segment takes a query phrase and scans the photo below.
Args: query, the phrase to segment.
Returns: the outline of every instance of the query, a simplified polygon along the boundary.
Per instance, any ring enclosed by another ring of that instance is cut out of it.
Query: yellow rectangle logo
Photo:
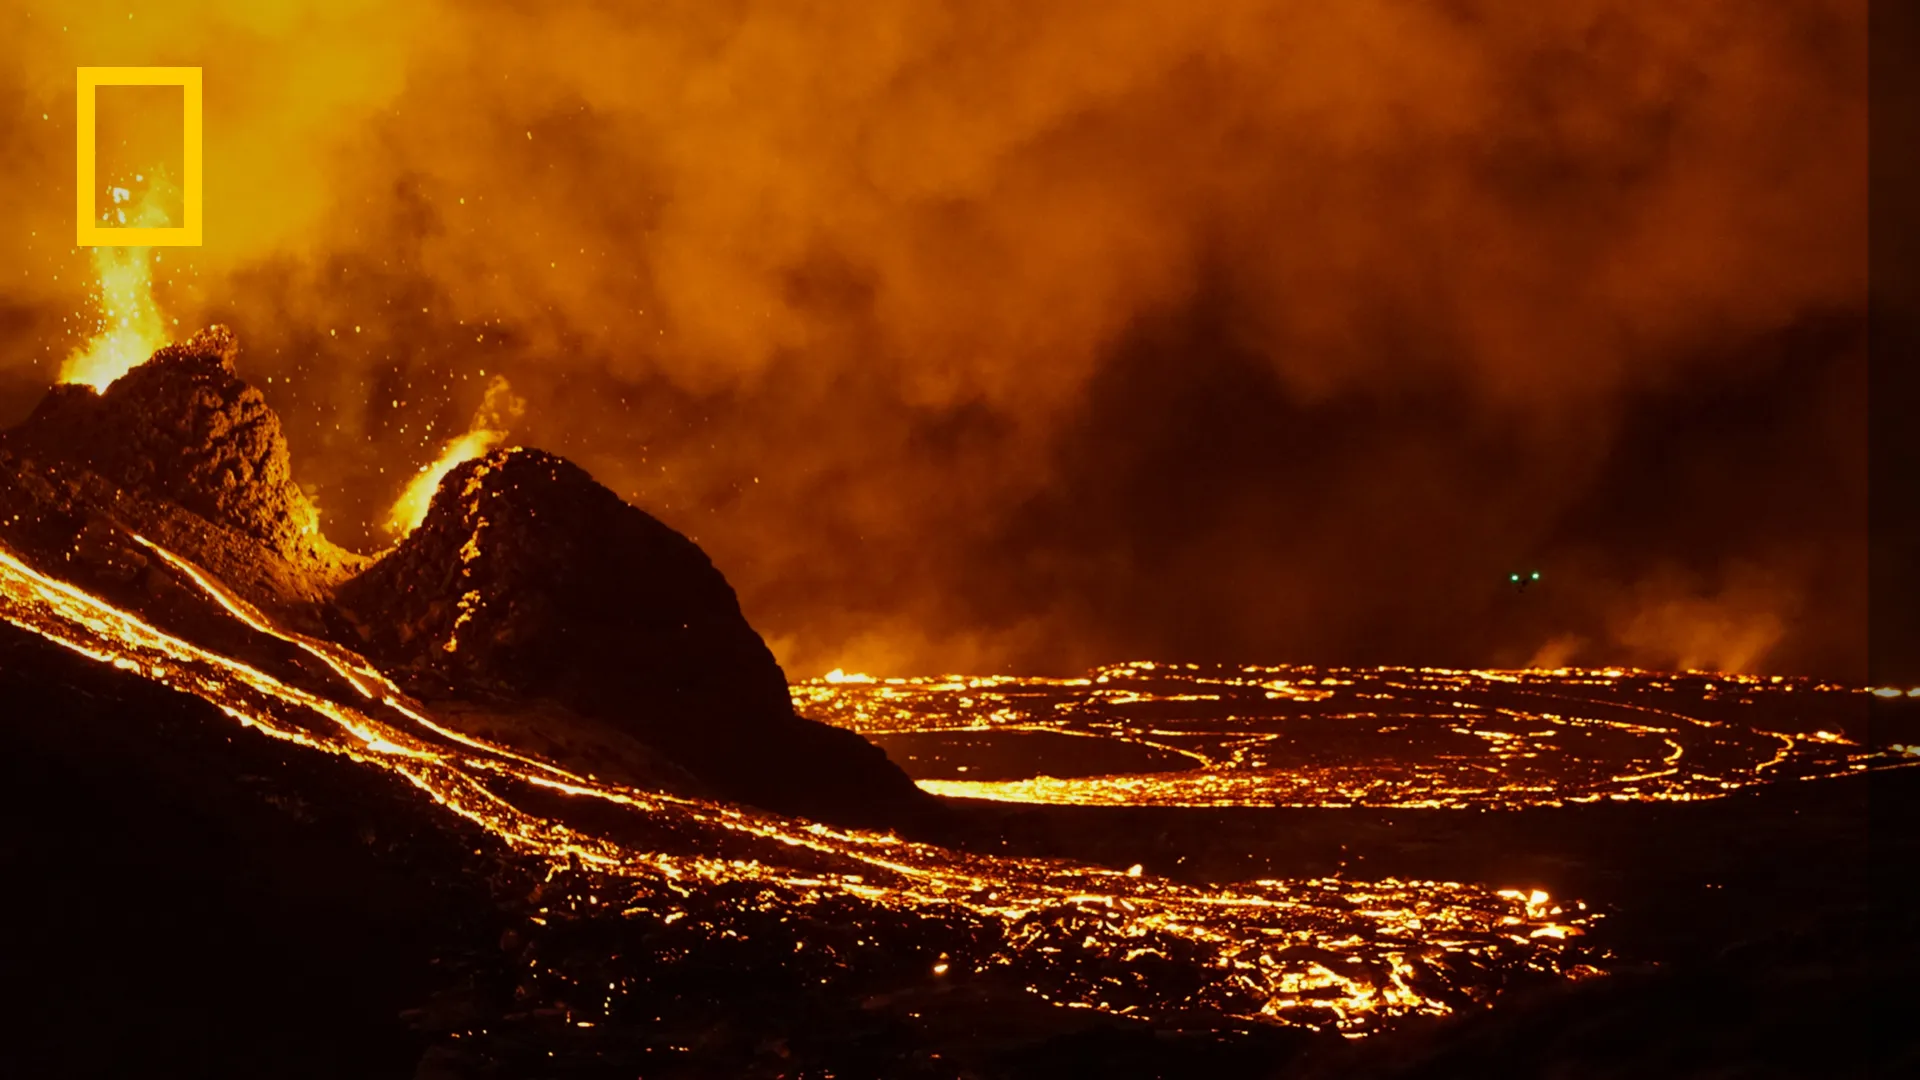
[[[84,247],[202,246],[202,69],[198,67],[81,67],[77,70],[77,116],[76,175],[77,245]],[[95,221],[96,147],[96,88],[103,86],[182,86],[184,147],[183,224],[177,227],[104,227]]]

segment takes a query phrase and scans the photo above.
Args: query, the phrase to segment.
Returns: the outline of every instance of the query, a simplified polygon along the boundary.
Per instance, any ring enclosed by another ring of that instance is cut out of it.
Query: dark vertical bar
[[[1870,352],[1869,671],[1872,686],[1908,688],[1920,685],[1920,396],[1920,261],[1920,86],[1920,5],[1908,0],[1878,0],[1870,6]],[[1869,780],[1867,936],[1877,958],[1870,1035],[1882,1070],[1915,1053],[1909,1017],[1897,1004],[1908,990],[1920,919],[1915,919],[1915,815],[1920,813],[1916,769],[1885,771]],[[1872,741],[1911,743],[1920,701],[1870,699]]]
[[[1871,376],[1870,429],[1870,577],[1869,670],[1873,686],[1920,686],[1920,505],[1920,395],[1916,395],[1916,370],[1920,368],[1920,304],[1916,298],[1916,249],[1920,244],[1915,208],[1920,199],[1920,78],[1912,65],[1920,60],[1913,46],[1920,27],[1920,5],[1884,0],[1872,6],[1869,199]]]

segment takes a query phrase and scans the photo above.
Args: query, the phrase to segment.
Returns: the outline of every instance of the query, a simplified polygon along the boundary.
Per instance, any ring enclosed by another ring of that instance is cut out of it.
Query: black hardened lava
[[[504,866],[482,838],[390,776],[240,729],[204,702],[82,658],[11,627],[0,624],[0,812],[8,826],[0,846],[0,920],[9,930],[5,953],[9,1003],[0,1013],[0,1073],[19,1077],[236,1076],[305,1077],[410,1077],[427,1041],[400,1017],[442,981],[438,971],[499,934],[493,882]]]

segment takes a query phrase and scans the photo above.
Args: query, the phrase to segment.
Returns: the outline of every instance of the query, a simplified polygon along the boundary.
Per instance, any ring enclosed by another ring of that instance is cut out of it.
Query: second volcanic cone
[[[655,518],[627,504],[573,463],[535,449],[498,450],[456,467],[443,481],[426,518],[402,543],[339,591],[338,602],[360,628],[368,654],[445,685],[558,703],[626,731],[687,770],[717,795],[766,808],[851,824],[899,826],[931,813],[935,804],[883,752],[852,732],[801,718],[794,712],[784,672],[743,615],[732,588],[697,545]]]

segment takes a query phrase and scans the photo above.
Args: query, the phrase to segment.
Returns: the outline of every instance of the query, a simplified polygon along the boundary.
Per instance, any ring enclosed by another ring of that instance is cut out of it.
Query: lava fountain
[[[514,393],[505,377],[495,376],[490,383],[466,433],[449,440],[436,460],[421,467],[390,510],[385,524],[388,531],[396,540],[402,539],[420,525],[427,513],[433,496],[445,476],[458,465],[482,455],[499,445],[507,436],[507,428],[524,413],[525,401]]]
[[[98,315],[95,334],[64,361],[58,381],[83,385],[100,392],[133,367],[144,362],[169,341],[153,291],[153,265],[157,259],[147,247],[93,247],[91,257],[98,284],[96,299]],[[114,208],[101,213],[103,223],[135,228],[162,228],[172,224],[160,204],[171,187],[163,177],[156,174],[150,183],[142,173],[133,180],[147,185],[138,199],[128,187],[114,186],[107,189]]]

